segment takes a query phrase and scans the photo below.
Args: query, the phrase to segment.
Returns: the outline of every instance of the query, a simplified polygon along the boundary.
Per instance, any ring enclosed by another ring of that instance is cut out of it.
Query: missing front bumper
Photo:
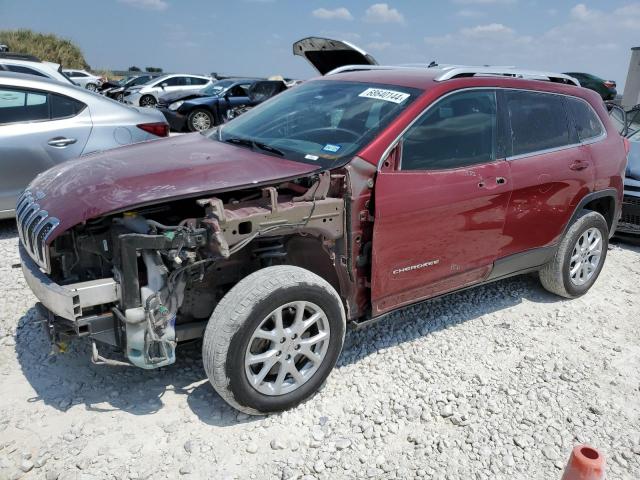
[[[107,278],[88,281],[62,286],[52,281],[47,275],[43,273],[21,244],[19,248],[24,278],[35,295],[44,306],[55,315],[73,321],[83,316],[83,309],[103,305],[113,304],[120,301],[119,284],[112,278]]]

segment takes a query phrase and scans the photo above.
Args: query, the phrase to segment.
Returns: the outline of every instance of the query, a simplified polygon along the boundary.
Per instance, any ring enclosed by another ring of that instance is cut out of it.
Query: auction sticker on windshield
[[[398,91],[375,88],[368,88],[363,92],[358,95],[361,97],[382,100],[399,104],[403,102],[410,97],[410,94]]]

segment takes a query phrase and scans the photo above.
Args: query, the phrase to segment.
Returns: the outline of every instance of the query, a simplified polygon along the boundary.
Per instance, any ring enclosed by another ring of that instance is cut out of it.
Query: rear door
[[[571,97],[541,92],[514,90],[506,90],[503,95],[508,127],[508,139],[507,145],[511,169],[513,190],[505,229],[506,237],[510,240],[504,251],[505,256],[555,244],[582,197],[593,190],[595,179],[595,166],[587,146],[582,145],[569,114]],[[596,116],[598,132],[596,137],[604,134],[604,129],[600,130],[601,124]],[[575,99],[581,105],[590,108],[583,100]]]
[[[496,105],[496,91],[489,89],[474,89],[452,93],[432,106],[407,130],[388,161],[384,162],[376,180],[372,280],[373,316],[378,315],[397,307],[480,282],[487,277],[502,248],[508,241],[503,231],[511,187],[509,169],[498,140],[500,128]]]
[[[17,196],[37,174],[63,161],[79,156],[86,144],[92,128],[92,123],[88,108],[84,104],[68,97],[51,93],[5,86],[0,86],[0,168],[3,173],[0,177],[0,211],[14,209]]]

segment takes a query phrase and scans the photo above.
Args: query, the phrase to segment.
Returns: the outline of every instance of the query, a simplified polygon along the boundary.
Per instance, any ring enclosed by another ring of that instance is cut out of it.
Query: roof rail
[[[336,68],[326,73],[325,76],[346,72],[353,71],[383,70],[389,70],[406,69],[415,70],[416,67],[399,66],[381,65],[359,65],[347,65]]]
[[[434,81],[443,81],[458,78],[476,76],[504,76],[518,78],[541,80],[580,86],[580,82],[575,78],[565,74],[532,70],[525,70],[512,67],[484,67],[462,66],[442,67],[443,73],[435,77]]]
[[[32,55],[24,54],[9,52],[0,52],[0,59],[6,59],[23,60],[37,62],[41,62],[41,60],[37,57]]]

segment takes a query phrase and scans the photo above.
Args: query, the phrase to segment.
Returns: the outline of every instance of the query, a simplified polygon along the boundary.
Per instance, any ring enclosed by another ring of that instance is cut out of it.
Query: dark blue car
[[[189,131],[203,131],[219,125],[283,91],[287,88],[283,81],[276,81],[240,78],[220,80],[199,92],[177,98],[173,97],[161,97],[157,106],[163,113],[172,130],[180,132]]]

